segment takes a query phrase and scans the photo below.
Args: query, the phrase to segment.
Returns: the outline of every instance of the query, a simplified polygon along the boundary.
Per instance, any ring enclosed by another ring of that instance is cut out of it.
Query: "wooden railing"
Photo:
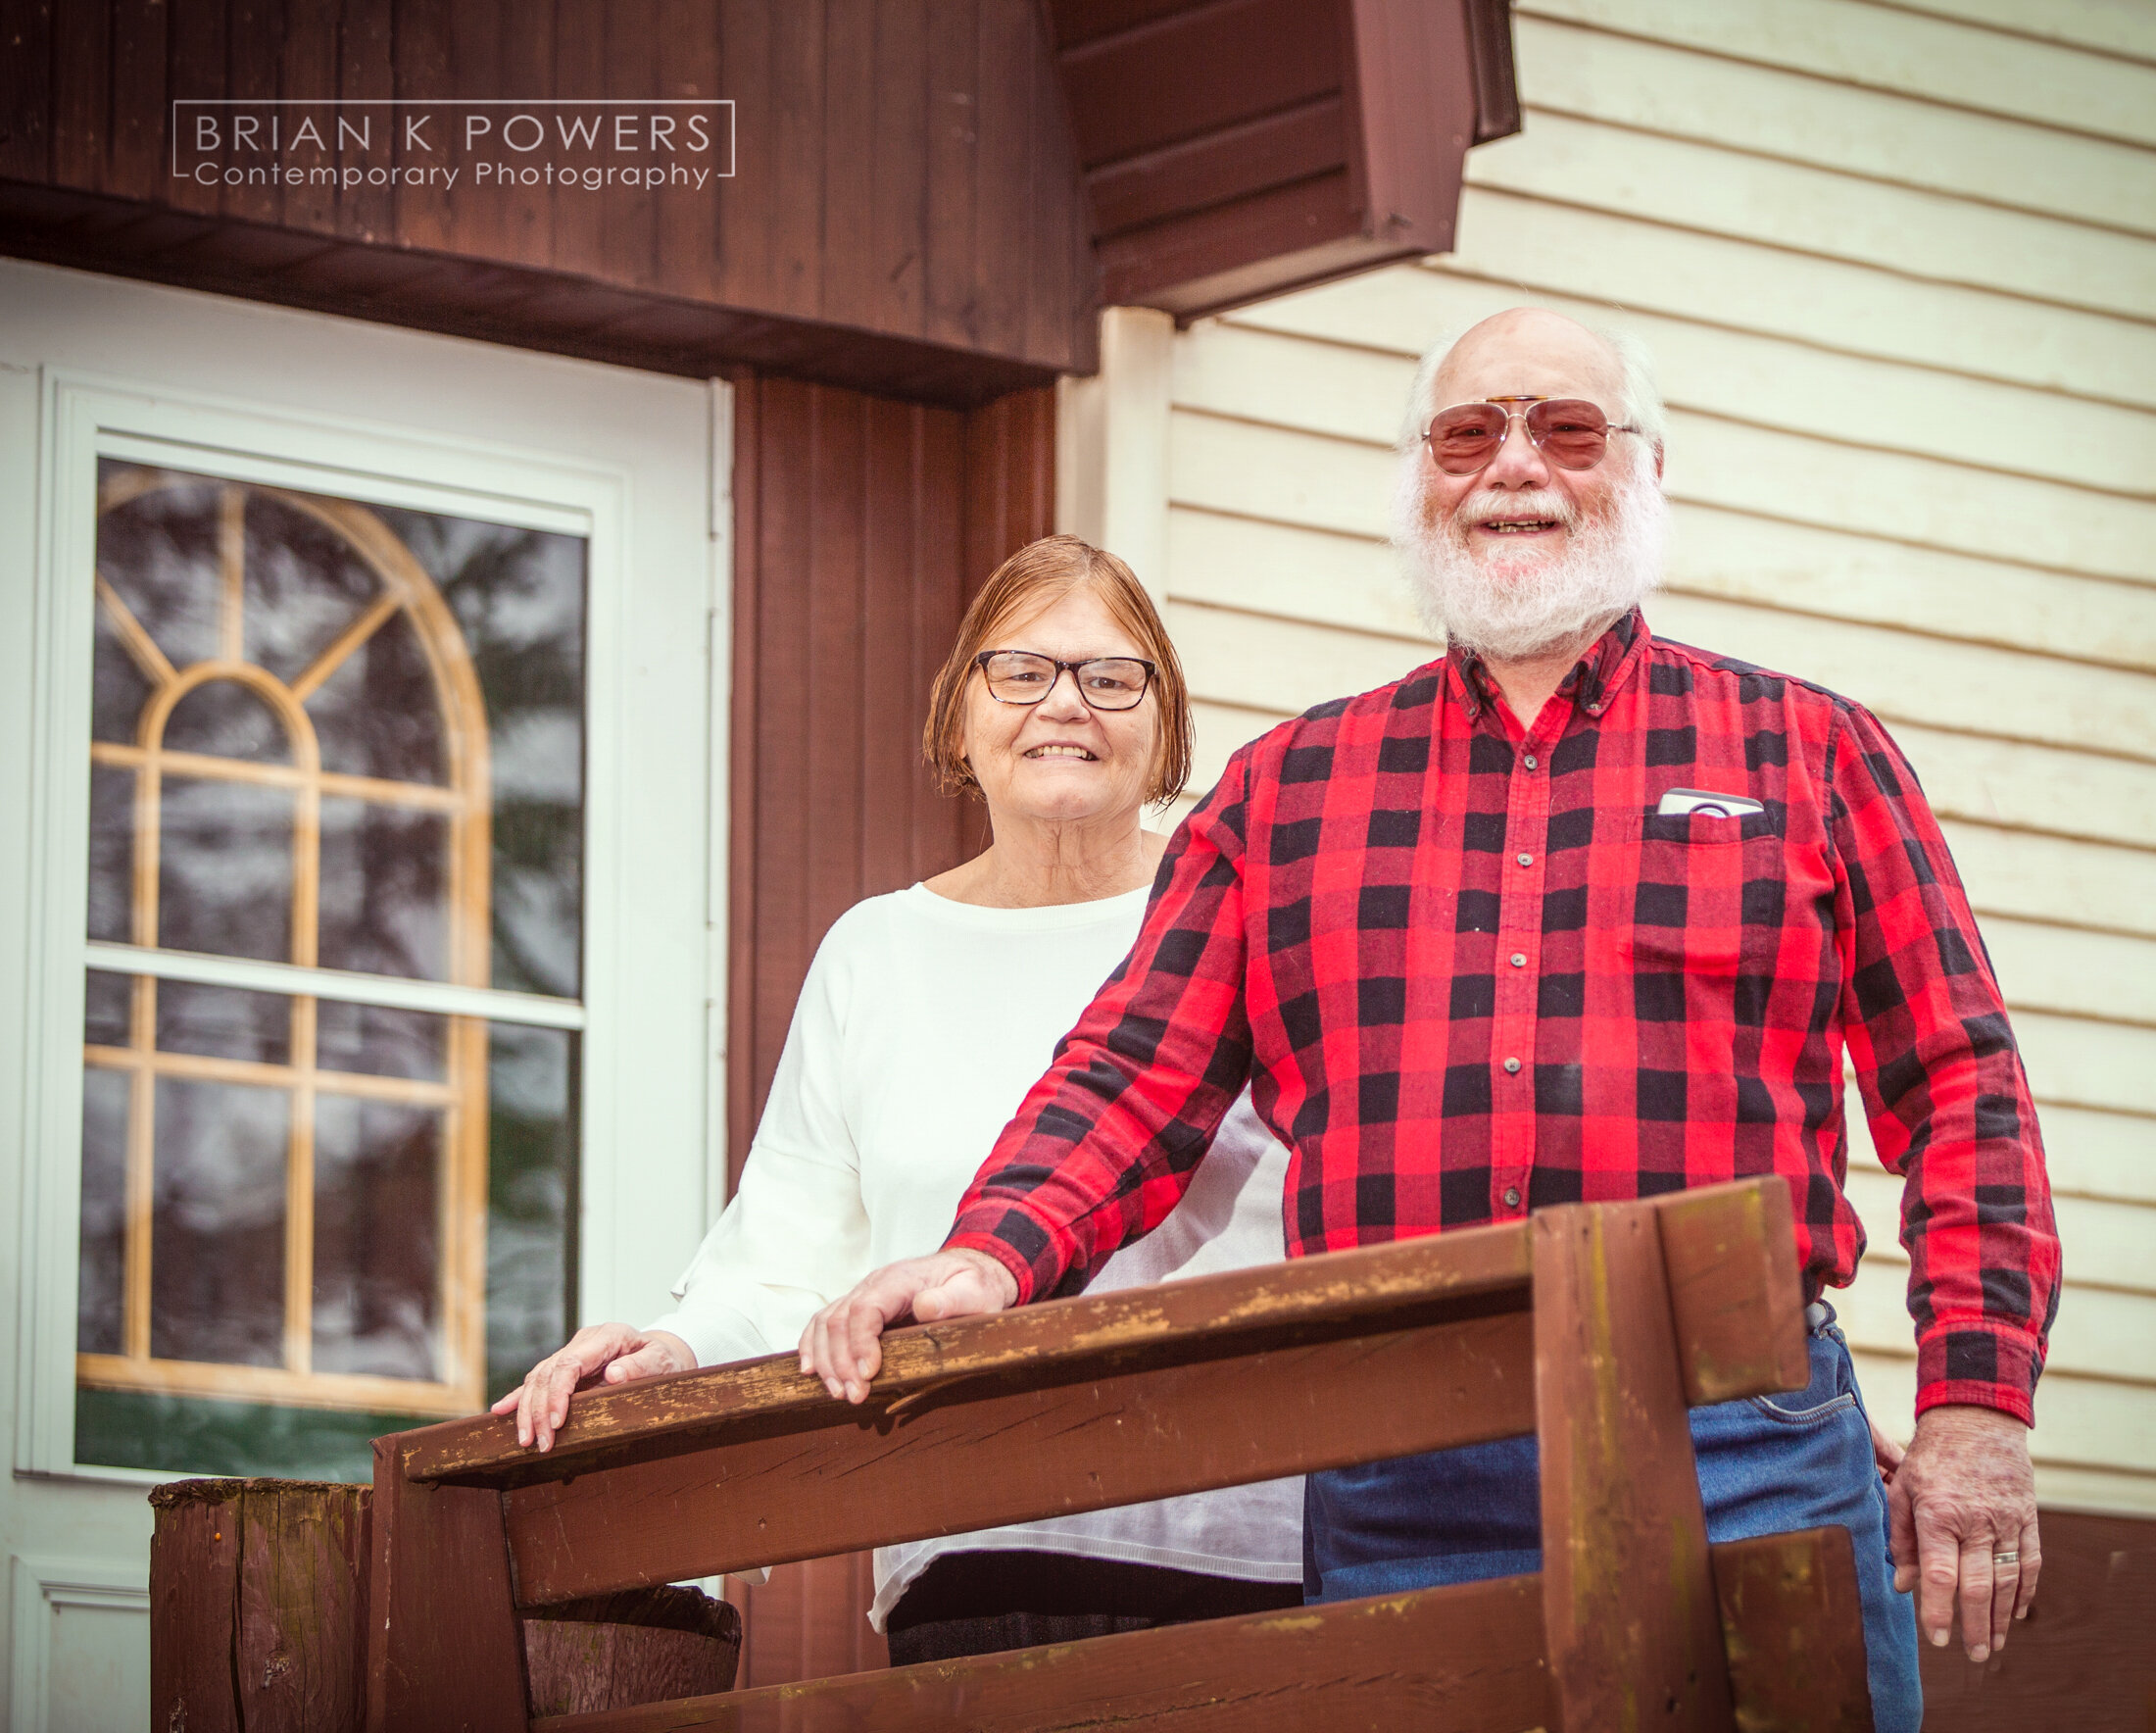
[[[1801,1387],[1809,1376],[1786,1184],[1764,1179],[1636,1203],[1549,1209],[1525,1221],[894,1332],[866,1405],[836,1403],[788,1355],[578,1396],[550,1455],[519,1451],[508,1418],[455,1421],[376,1441],[366,1695],[372,1733],[458,1726],[481,1733],[723,1729],[1122,1727],[1516,1729],[1856,1729],[1871,1725],[1847,1531],[1831,1528],[1709,1548],[1685,1411],[1697,1405]],[[1543,1573],[582,1715],[529,1718],[518,1610],[642,1586],[1531,1433],[1541,1438]]]

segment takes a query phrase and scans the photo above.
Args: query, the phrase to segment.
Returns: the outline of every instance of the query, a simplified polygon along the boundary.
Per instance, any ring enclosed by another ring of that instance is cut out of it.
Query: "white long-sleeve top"
[[[681,1336],[703,1366],[794,1349],[811,1314],[884,1263],[940,1249],[961,1195],[1064,1035],[1134,941],[1148,901],[1145,889],[1099,901],[1023,910],[956,904],[918,885],[858,903],[831,926],[809,969],[738,1190],[674,1289],[678,1309],[649,1326]],[[871,1621],[878,1630],[906,1588],[940,1552],[1017,1548],[1114,1559],[1248,1579],[1290,1581],[1301,1577],[1301,1480],[1295,1478],[878,1549]],[[1114,1255],[1089,1286],[1092,1293],[1282,1260],[1286,1151],[1261,1124],[1245,1095],[1227,1117],[1182,1203],[1151,1235]]]

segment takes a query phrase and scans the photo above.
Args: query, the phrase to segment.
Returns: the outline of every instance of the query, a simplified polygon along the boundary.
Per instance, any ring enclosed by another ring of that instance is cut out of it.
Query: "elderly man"
[[[978,1176],[943,1253],[881,1270],[809,1325],[802,1363],[853,1400],[864,1398],[886,1321],[989,1311],[1068,1290],[1170,1210],[1247,1077],[1259,1111],[1295,1155],[1285,1203],[1290,1250],[1304,1254],[1510,1218],[1544,1204],[1635,1197],[1772,1171],[1791,1185],[1812,1332],[1812,1386],[1804,1395],[1695,1411],[1692,1428],[1714,1539],[1841,1521],[1856,1537],[1877,1726],[1917,1727],[1915,1583],[1930,1639],[1946,1643],[1957,1604],[1972,1659],[1998,1648],[2036,1585],[2037,1528],[2026,1436],[2060,1262],[2034,1114],[1999,994],[1944,844],[1904,759],[1868,712],[1816,686],[1652,637],[1637,606],[1658,578],[1665,523],[1661,408],[1637,353],[1553,313],[1523,308],[1488,320],[1420,370],[1403,445],[1396,538],[1447,655],[1384,689],[1322,706],[1244,748],[1170,845],[1138,944],[1067,1039]],[[1535,1569],[1539,1555],[1532,1439],[1311,1476],[1306,1510],[1307,1592],[1330,1599]],[[1920,1382],[1917,1435],[1884,1492],[1845,1348],[1819,1292],[1853,1278],[1864,1236],[1844,1194],[1843,1052],[1849,1056],[1883,1161],[1902,1177]]]

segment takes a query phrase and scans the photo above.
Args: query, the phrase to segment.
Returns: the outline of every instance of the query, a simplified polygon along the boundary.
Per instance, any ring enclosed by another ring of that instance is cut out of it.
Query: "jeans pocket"
[[[1779,1400],[1764,1396],[1747,1399],[1756,1412],[1780,1424],[1795,1427],[1819,1425],[1837,1414],[1857,1408],[1854,1391],[1843,1391],[1821,1403],[1807,1403],[1810,1391],[1793,1393]]]

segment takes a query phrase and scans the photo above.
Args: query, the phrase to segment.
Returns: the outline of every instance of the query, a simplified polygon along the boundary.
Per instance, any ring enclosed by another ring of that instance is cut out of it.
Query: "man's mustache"
[[[1494,520],[1541,519],[1553,520],[1569,530],[1578,526],[1581,512],[1570,498],[1553,490],[1529,491],[1481,489],[1466,496],[1449,514],[1451,525],[1462,530]]]

